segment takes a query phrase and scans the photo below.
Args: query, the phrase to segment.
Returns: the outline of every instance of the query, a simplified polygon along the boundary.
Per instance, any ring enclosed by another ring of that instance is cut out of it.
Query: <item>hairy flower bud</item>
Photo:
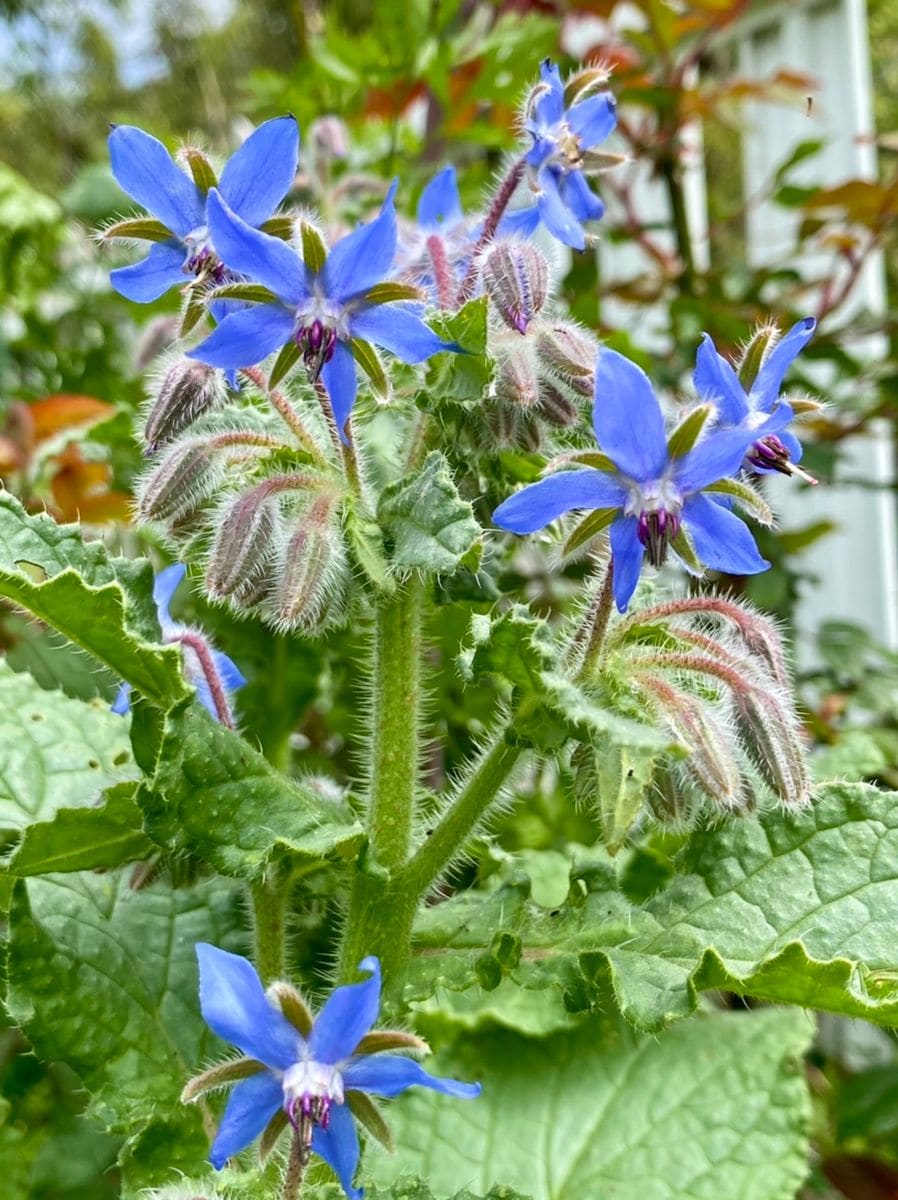
[[[164,374],[147,417],[144,432],[148,450],[153,453],[160,444],[170,441],[190,426],[203,414],[219,404],[223,396],[219,373],[205,364],[182,356]]]
[[[531,321],[543,308],[548,294],[548,264],[542,252],[527,242],[505,241],[497,244],[487,253],[482,265],[482,278],[484,289],[493,301],[506,325],[520,334],[525,334]]]
[[[177,340],[180,317],[167,315],[155,319],[147,323],[138,341],[134,356],[135,371],[141,372],[146,369],[155,358]]]
[[[234,498],[222,510],[210,551],[206,574],[207,587],[211,595],[222,599],[236,596],[242,604],[244,597],[253,593],[255,583],[264,573],[272,552],[273,540],[278,520],[277,504],[268,485],[262,484]]]
[[[347,128],[342,119],[332,114],[320,117],[312,123],[309,133],[310,139],[316,150],[330,157],[338,159],[344,159],[348,157],[349,149],[349,141]]]
[[[739,734],[750,758],[766,783],[785,806],[794,809],[806,807],[810,803],[811,788],[806,759],[791,704],[783,700],[774,689],[758,687],[734,692],[734,708]]]
[[[537,410],[539,415],[550,424],[560,428],[567,428],[576,424],[580,419],[580,415],[576,405],[551,384],[544,380],[540,384],[538,405]]]
[[[539,330],[537,347],[541,364],[556,378],[576,392],[584,396],[593,396],[597,348],[595,340],[573,323],[563,322],[545,326]]]
[[[540,398],[539,383],[536,365],[531,354],[521,345],[519,352],[500,357],[495,378],[495,397],[497,402],[524,409],[529,409],[536,405]]]
[[[321,624],[330,601],[344,574],[345,556],[341,534],[334,522],[333,497],[319,497],[298,521],[283,550],[279,567],[276,594],[274,598],[276,623],[282,628],[311,630]]]
[[[187,440],[174,446],[165,458],[142,480],[138,490],[138,511],[142,520],[177,521],[193,513],[198,506],[211,495],[221,481],[221,469],[206,440]]]

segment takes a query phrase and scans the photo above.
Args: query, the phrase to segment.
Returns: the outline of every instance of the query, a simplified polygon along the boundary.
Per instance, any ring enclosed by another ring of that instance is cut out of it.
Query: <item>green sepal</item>
[[[689,571],[696,575],[701,575],[705,572],[703,565],[698,557],[693,544],[691,540],[682,526],[674,539],[670,542],[672,547]]]
[[[116,238],[127,239],[146,240],[159,243],[172,240],[175,236],[162,222],[154,218],[146,217],[138,217],[119,221],[103,230],[102,235],[104,239],[111,239]]]
[[[276,215],[264,223],[260,228],[262,232],[284,241],[291,241],[294,232],[295,224],[294,219],[288,215]]]
[[[307,268],[314,273],[319,273],[324,266],[327,255],[327,247],[319,231],[308,220],[301,220],[300,227],[303,260]]]
[[[590,467],[608,473],[616,473],[618,469],[612,460],[605,454],[599,451],[578,451],[564,455],[563,459],[557,461],[559,466],[574,464],[581,466]]]
[[[693,449],[702,433],[707,422],[714,415],[715,407],[709,404],[696,407],[679,423],[668,438],[668,451],[671,458],[680,458]]]
[[[179,338],[185,338],[205,316],[207,311],[205,303],[205,298],[202,292],[195,288],[188,288],[186,295],[186,302],[183,308],[179,330]]]
[[[196,147],[186,147],[181,150],[179,157],[186,162],[194,182],[200,193],[204,196],[213,188],[218,187],[218,179],[215,171],[207,156]]]
[[[744,481],[733,478],[726,478],[706,487],[703,491],[731,496],[752,513],[756,520],[763,525],[768,526],[773,525],[774,515],[771,508],[757,488]]]
[[[379,355],[370,343],[361,339],[352,338],[350,342],[350,347],[356,361],[368,377],[374,391],[384,400],[388,399],[390,395],[390,383]]]
[[[646,793],[651,784],[656,754],[655,748],[645,749],[596,740],[578,745],[572,757],[575,795],[579,803],[595,812],[598,816],[605,845],[610,855],[616,854],[626,842],[635,822],[644,809]]]
[[[285,377],[301,358],[301,351],[297,343],[291,339],[282,347],[272,368],[268,385],[270,390],[274,389]]]
[[[605,508],[595,510],[582,519],[574,528],[564,543],[563,552],[566,556],[572,553],[607,528],[613,521],[620,510],[619,508]]]
[[[274,293],[261,285],[250,283],[230,283],[215,288],[206,294],[206,301],[229,299],[266,304],[278,304],[278,298]]]
[[[385,281],[375,285],[365,293],[364,299],[367,304],[377,305],[399,301],[419,301],[423,300],[423,294],[419,288],[413,285],[399,282]]]

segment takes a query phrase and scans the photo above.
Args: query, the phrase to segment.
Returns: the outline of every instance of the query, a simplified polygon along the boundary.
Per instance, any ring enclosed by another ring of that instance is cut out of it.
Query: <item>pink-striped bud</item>
[[[206,440],[188,440],[176,444],[154,470],[144,477],[138,488],[138,513],[142,520],[174,522],[189,516],[214,492],[221,482],[222,471]]]
[[[558,428],[567,428],[577,423],[580,419],[580,414],[575,404],[551,384],[544,380],[540,384],[538,411],[539,415],[550,424]]]
[[[211,596],[222,599],[236,597],[241,604],[245,604],[244,598],[255,591],[254,585],[264,574],[272,553],[272,546],[279,515],[276,501],[267,485],[262,484],[232,498],[230,503],[222,509],[210,551],[206,574],[206,584]]]
[[[554,378],[582,396],[592,396],[594,390],[595,370],[598,348],[594,339],[578,326],[568,322],[552,323],[540,329],[537,342],[537,348],[541,364]]]
[[[513,353],[502,357],[498,364],[495,377],[495,397],[498,402],[523,409],[533,408],[538,402],[540,397],[540,390],[536,364],[531,354],[521,346],[519,353]]]
[[[775,688],[757,687],[744,690],[735,690],[733,696],[738,732],[750,759],[767,785],[787,808],[798,809],[806,807],[811,800],[811,785],[804,748],[801,741],[797,720],[789,700],[779,695]]]
[[[534,246],[526,242],[504,241],[493,246],[483,261],[482,278],[484,289],[493,301],[500,315],[508,327],[520,334],[525,334],[531,321],[543,309],[548,293],[548,265],[544,255]]]
[[[319,497],[298,520],[291,535],[284,546],[278,569],[278,580],[275,598],[275,621],[280,628],[314,630],[335,615],[327,610],[345,577],[345,554],[341,533],[336,523],[333,497]]]
[[[162,444],[170,441],[192,425],[202,414],[219,405],[223,400],[224,393],[219,372],[205,364],[184,357],[177,360],[163,375],[147,417],[144,433],[148,451],[152,453]]]

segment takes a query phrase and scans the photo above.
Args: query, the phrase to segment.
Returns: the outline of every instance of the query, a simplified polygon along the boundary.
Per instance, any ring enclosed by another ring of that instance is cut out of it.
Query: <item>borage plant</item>
[[[12,738],[28,736],[42,776],[7,812],[18,838],[5,863],[11,887],[7,1009],[41,1058],[68,1063],[90,1097],[87,1118],[112,1136],[125,1197],[309,1197],[528,1196],[541,1200],[710,1194],[770,1200],[792,1196],[805,1174],[808,1092],[799,1063],[812,1035],[809,1006],[888,1023],[898,1018],[898,882],[886,848],[898,820],[894,797],[860,785],[812,784],[785,653],[775,624],[739,599],[740,577],[766,569],[753,530],[773,520],[762,478],[772,470],[807,482],[792,424],[817,403],[782,387],[815,322],[763,325],[731,362],[705,336],[681,397],[658,396],[643,369],[564,314],[551,243],[584,250],[603,211],[593,176],[617,161],[604,147],[617,117],[606,75],[589,68],[566,81],[546,62],[523,108],[522,143],[482,213],[463,214],[453,167],[426,186],[413,221],[408,190],[393,182],[370,214],[349,208],[362,190],[336,187],[321,223],[296,191],[298,129],[288,116],[261,125],[221,171],[192,146],[176,160],[148,133],[120,125],[109,137],[116,178],[149,213],[113,224],[107,237],[150,240],[149,257],[112,273],[116,288],[141,303],[177,285],[184,299],[180,338],[160,359],[142,430],[148,463],[137,490],[137,515],[164,566],[111,555],[104,546],[0,496],[0,592],[81,647],[123,682],[112,712],[2,670]],[[410,1090],[390,1108],[397,1147],[374,1100]],[[291,979],[327,997],[317,1016]],[[378,1030],[382,977],[384,1010],[399,1030]],[[736,1014],[721,996],[752,997]]]

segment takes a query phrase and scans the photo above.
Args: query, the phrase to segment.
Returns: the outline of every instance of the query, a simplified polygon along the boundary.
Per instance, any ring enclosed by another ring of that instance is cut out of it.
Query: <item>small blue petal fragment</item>
[[[321,375],[327,389],[339,434],[344,444],[349,444],[345,432],[345,425],[350,415],[356,398],[358,385],[355,360],[350,349],[345,343],[338,341],[334,347],[334,352],[329,362],[324,365]]]
[[[613,566],[613,590],[616,606],[620,612],[625,612],[638,583],[646,549],[639,540],[637,530],[638,523],[636,517],[627,517],[621,516],[612,523],[609,532]]]
[[[312,1150],[322,1157],[335,1172],[349,1200],[362,1200],[363,1190],[352,1185],[359,1158],[359,1145],[357,1132],[349,1109],[344,1105],[336,1105],[331,1108],[328,1129],[316,1124],[312,1141]]]
[[[247,959],[205,943],[198,943],[196,949],[200,974],[200,1006],[205,1021],[217,1035],[243,1052],[272,1068],[286,1069],[301,1057],[303,1042],[301,1035],[267,999],[256,971]]]
[[[770,411],[778,398],[786,372],[796,357],[812,338],[816,328],[815,318],[808,317],[797,322],[775,346],[764,362],[751,389],[752,395],[756,399],[757,407],[765,411]]]
[[[170,611],[170,605],[177,590],[185,578],[186,572],[186,565],[179,563],[175,563],[165,568],[154,576],[153,597],[156,606],[159,620],[163,633],[174,624]]]
[[[644,372],[626,357],[608,348],[601,348],[598,354],[595,379],[594,426],[599,447],[608,455],[623,474],[636,481],[642,482],[659,479],[668,460],[668,454],[663,415],[651,384]]]
[[[697,354],[693,382],[699,397],[714,404],[724,425],[739,425],[749,413],[749,403],[743,387],[732,365],[718,353],[709,335],[704,333]]]
[[[565,513],[578,508],[616,508],[623,504],[626,497],[626,490],[615,477],[591,468],[581,470],[558,472],[524,488],[504,501],[494,512],[493,521],[498,527],[517,534],[527,534],[542,528]]]
[[[151,303],[173,287],[185,283],[185,276],[182,268],[186,257],[185,247],[172,241],[154,243],[145,258],[132,265],[111,270],[110,277],[111,284],[119,294],[135,303]]]
[[[284,116],[267,121],[257,128],[231,157],[222,172],[219,184],[220,192],[231,209],[250,226],[258,227],[270,217],[292,186],[297,171],[299,150],[299,132],[296,120],[293,116]]]
[[[395,180],[389,190],[379,215],[371,221],[361,226],[340,240],[329,253],[323,269],[325,294],[341,303],[362,294],[388,277],[396,253],[397,231],[394,198],[397,185]]]
[[[133,126],[118,125],[110,134],[108,138],[112,173],[123,190],[174,233],[183,237],[204,223],[202,196],[193,181],[178,168],[165,146],[156,138]]]
[[[220,258],[229,268],[266,287],[288,305],[295,307],[309,295],[305,266],[298,254],[285,242],[253,228],[233,212],[216,189],[210,189],[206,209],[210,236]]]
[[[343,1073],[345,1088],[375,1093],[386,1098],[395,1096],[412,1086],[422,1086],[457,1098],[466,1099],[476,1098],[481,1092],[480,1084],[470,1084],[432,1076],[416,1061],[396,1055],[376,1054],[368,1056],[361,1056],[350,1064]]]
[[[293,334],[294,321],[290,312],[284,307],[266,304],[242,309],[225,316],[204,341],[187,353],[187,357],[224,369],[237,369],[258,363],[288,342]]]
[[[750,530],[737,515],[703,495],[695,495],[686,502],[683,509],[683,520],[693,541],[697,555],[706,567],[737,575],[758,573],[768,568],[770,563],[761,557]]]
[[[585,235],[578,220],[566,205],[560,192],[558,178],[550,165],[540,169],[538,176],[539,193],[537,203],[540,216],[548,231],[565,245],[577,250],[583,250],[585,246]]]
[[[419,226],[427,233],[445,232],[450,230],[462,220],[463,213],[457,183],[455,167],[451,165],[444,169],[431,179],[424,189],[419,200],[416,213]]]
[[[582,146],[587,149],[593,147],[606,140],[616,127],[617,121],[616,102],[610,92],[603,92],[575,104],[568,112],[568,123],[571,129],[579,138]]]
[[[127,715],[130,711],[130,697],[131,689],[130,685],[126,683],[122,683],[119,688],[115,699],[110,708],[111,712],[117,715]]]
[[[223,1168],[227,1160],[250,1144],[264,1129],[283,1103],[283,1091],[281,1083],[275,1075],[267,1071],[237,1082],[233,1088],[209,1155],[210,1162],[218,1170]]]
[[[330,996],[314,1022],[309,1041],[310,1054],[315,1061],[330,1065],[335,1065],[349,1058],[377,1020],[380,1002],[381,976],[379,960],[370,955],[359,964],[359,971],[370,971],[370,977],[362,982],[337,988]]]

